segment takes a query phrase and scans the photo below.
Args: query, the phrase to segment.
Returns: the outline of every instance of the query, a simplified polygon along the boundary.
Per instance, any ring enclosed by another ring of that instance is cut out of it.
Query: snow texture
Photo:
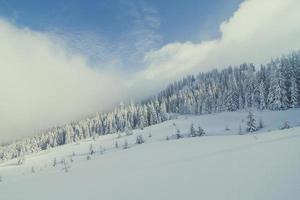
[[[61,146],[27,156],[23,164],[17,165],[17,158],[0,164],[0,199],[20,200],[29,199],[34,200],[41,199],[45,200],[60,199],[106,199],[110,200],[129,199],[143,199],[147,200],[160,199],[194,199],[267,200],[298,199],[300,195],[300,127],[300,109],[291,109],[284,111],[253,111],[256,121],[263,120],[264,126],[259,131],[250,133],[246,133],[247,112],[228,112],[216,114],[197,116],[188,115],[139,130],[134,130],[132,135],[128,136],[124,133],[101,136],[95,139],[89,139]],[[197,137],[188,137],[192,123],[196,127],[201,126],[205,132],[205,136]],[[181,135],[187,135],[181,139],[171,139],[167,141],[165,138],[176,133],[179,128]],[[145,143],[136,145],[136,139],[142,136]],[[287,121],[292,128],[281,129]],[[126,140],[128,148],[121,148]],[[114,147],[117,140],[119,148]]]

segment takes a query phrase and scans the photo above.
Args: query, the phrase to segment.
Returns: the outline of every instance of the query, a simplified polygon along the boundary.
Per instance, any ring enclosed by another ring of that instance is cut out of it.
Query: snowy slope
[[[300,192],[300,127],[283,130],[278,130],[286,120],[294,127],[300,125],[300,109],[295,109],[286,111],[274,112],[270,111],[256,112],[256,119],[262,119],[266,126],[256,134],[237,135],[239,126],[241,123],[243,130],[247,113],[243,112],[237,112],[198,116],[181,116],[176,119],[141,130],[136,130],[132,136],[127,136],[123,133],[120,139],[116,134],[99,137],[96,141],[90,140],[83,141],[78,144],[70,144],[26,157],[25,165],[17,166],[15,160],[10,161],[0,164],[0,175],[3,179],[0,183],[0,199],[64,199],[117,199],[272,199],[299,199]],[[183,133],[187,132],[192,122],[196,125],[201,124],[208,136],[165,141],[165,137],[175,133],[177,128]],[[63,158],[67,159],[69,168],[67,173],[62,170],[63,165],[59,163],[54,167],[52,166],[54,157],[58,162]],[[147,143],[140,145],[134,144],[137,134],[143,134]],[[97,154],[92,155],[91,160],[85,160],[91,143]],[[124,150],[121,147],[125,139],[128,141],[130,148]],[[120,148],[114,148],[116,140],[119,144]],[[73,152],[76,154],[70,163],[70,158]],[[230,128],[229,132],[224,130],[226,126]],[[107,149],[104,153],[100,154],[100,150]],[[147,137],[150,131],[153,137]],[[31,173],[33,166],[35,173]]]

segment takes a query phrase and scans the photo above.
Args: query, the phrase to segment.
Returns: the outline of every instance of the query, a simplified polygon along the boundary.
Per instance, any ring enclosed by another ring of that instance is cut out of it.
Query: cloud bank
[[[108,70],[109,68],[118,69],[114,64],[121,65],[124,58],[113,55],[110,68],[105,62],[97,68],[89,66],[85,56],[70,52],[67,47],[53,39],[46,33],[42,33],[18,27],[4,20],[0,20],[0,134],[0,141],[4,141],[25,136],[54,125],[62,124],[95,112],[112,108],[117,102],[131,98],[137,97],[141,98],[154,93],[170,82],[187,74],[202,71],[207,71],[213,68],[220,68],[245,62],[264,63],[274,56],[300,49],[300,0],[246,0],[232,16],[220,25],[221,37],[213,40],[209,40],[198,43],[189,42],[168,44],[158,49],[146,52],[137,63],[143,63],[140,71],[129,74],[121,74],[117,72],[123,70]]]
[[[247,0],[240,4],[239,8],[228,20],[223,22],[220,26],[221,38],[205,41],[198,43],[187,42],[183,43],[174,43],[168,44],[157,50],[149,52],[145,57],[145,62],[148,66],[147,70],[141,72],[138,76],[142,79],[150,81],[155,80],[159,85],[164,86],[169,81],[193,72],[207,71],[213,68],[222,68],[231,65],[236,65],[243,62],[264,63],[274,56],[279,56],[284,53],[288,53],[294,50],[300,49],[300,11],[299,13],[300,4],[300,0]]]
[[[124,76],[114,71],[100,70],[93,69],[87,65],[86,58],[80,55],[70,54],[65,47],[58,44],[53,40],[49,39],[46,34],[35,32],[31,30],[19,28],[3,20],[0,20],[0,94],[1,98],[0,103],[0,138],[2,142],[11,139],[28,135],[46,128],[71,121],[92,113],[110,108],[116,103],[125,98],[124,87]]]

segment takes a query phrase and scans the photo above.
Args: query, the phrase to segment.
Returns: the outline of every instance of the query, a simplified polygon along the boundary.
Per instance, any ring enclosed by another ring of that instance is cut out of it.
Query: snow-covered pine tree
[[[93,155],[95,152],[93,148],[93,146],[94,145],[90,144],[89,151],[89,155]]]
[[[154,108],[156,112],[157,118],[156,124],[159,123],[163,122],[162,121],[161,117],[162,118],[160,111],[160,104],[157,98],[155,98],[154,103]]]
[[[183,137],[180,132],[180,129],[177,129],[176,132],[176,138],[179,139]]]
[[[275,68],[273,68],[270,80],[270,85],[268,97],[268,103],[269,109],[273,110],[277,110],[281,108],[280,92],[279,79],[277,75],[277,69]]]
[[[139,107],[137,113],[137,123],[138,129],[139,127],[142,131],[146,125],[145,122],[145,120],[143,112],[143,108],[141,107]]]
[[[190,136],[192,137],[196,137],[197,136],[196,131],[196,130],[193,123],[190,125]]]
[[[56,156],[53,160],[52,166],[55,167],[57,164]]]
[[[289,129],[290,127],[290,125],[288,121],[285,121],[282,127],[281,126],[282,131],[284,129]]]
[[[239,108],[241,111],[244,107],[244,105],[242,95],[239,95],[239,99],[238,100],[239,104]]]
[[[65,131],[64,142],[65,144],[72,143],[73,141],[74,136],[74,132],[72,127],[69,123],[67,126],[66,124]]]
[[[136,138],[136,144],[143,144],[145,142],[142,135],[138,135]]]
[[[286,109],[290,107],[289,101],[291,93],[290,92],[290,88],[291,70],[289,66],[288,67],[287,58],[284,56],[282,56],[279,71],[279,77],[281,92],[281,96],[282,108],[280,109]]]
[[[148,113],[149,125],[153,125],[157,123],[158,119],[157,118],[156,108],[155,110],[153,103],[149,103],[148,106]]]
[[[168,120],[169,116],[168,118],[168,115],[166,108],[166,105],[164,99],[162,99],[160,105],[160,111],[161,121],[164,121]]]
[[[93,131],[92,136],[93,141],[97,140],[96,139],[96,135]]]
[[[260,119],[259,122],[258,128],[261,129],[265,126],[264,125],[262,119]]]
[[[200,136],[204,136],[205,134],[205,132],[203,128],[199,125],[198,126],[197,135]]]
[[[19,155],[20,153],[20,156],[18,160],[17,159],[17,164],[20,165],[24,164],[25,160],[25,156],[23,150],[24,149],[21,149]]]
[[[80,139],[79,138],[77,134],[74,134],[74,140],[73,138],[74,142],[78,143]]]
[[[299,90],[297,84],[296,79],[297,78],[293,77],[291,79],[291,107],[293,107],[294,108],[299,106]]]
[[[68,172],[71,166],[69,164],[66,160],[67,159],[63,158],[61,164],[62,162],[63,167],[62,168],[63,171]]]
[[[286,109],[288,106],[288,100],[286,94],[286,89],[284,83],[285,82],[281,69],[274,67],[272,73],[270,83],[270,87],[268,99],[269,109],[273,110],[277,110]]]
[[[250,110],[248,111],[247,122],[247,132],[255,132],[257,129],[256,124],[256,120],[255,120],[253,112]]]
[[[264,110],[266,108],[265,95],[265,90],[264,83],[262,80],[259,85],[259,108],[260,110]]]

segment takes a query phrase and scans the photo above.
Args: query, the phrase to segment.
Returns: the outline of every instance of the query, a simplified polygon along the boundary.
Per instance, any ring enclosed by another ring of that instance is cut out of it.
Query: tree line
[[[0,146],[0,160],[7,160],[26,155],[32,153],[88,138],[113,133],[128,131],[153,125],[168,120],[173,113],[184,114],[207,114],[226,111],[233,111],[251,108],[262,110],[266,109],[277,110],[299,107],[300,103],[300,51],[273,59],[268,63],[257,67],[253,64],[244,63],[234,67],[230,66],[222,70],[215,70],[205,73],[199,73],[196,75],[190,75],[182,79],[171,84],[164,90],[158,94],[139,103],[131,103],[127,105],[121,105],[111,112],[103,113],[98,113],[91,117],[61,126],[49,129],[39,134],[8,144]]]

